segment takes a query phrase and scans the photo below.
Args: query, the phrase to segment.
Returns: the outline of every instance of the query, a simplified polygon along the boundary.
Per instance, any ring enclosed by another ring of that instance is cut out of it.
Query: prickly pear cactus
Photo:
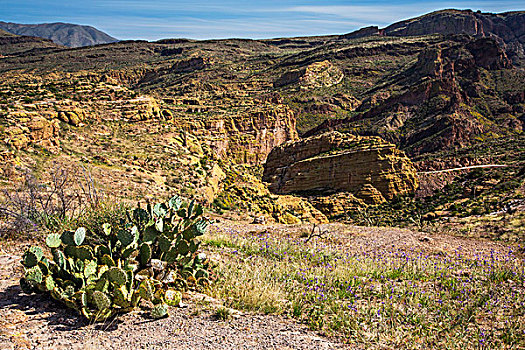
[[[103,225],[103,237],[91,241],[87,239],[89,233],[83,226],[72,232],[52,233],[44,240],[51,254],[45,254],[40,247],[32,247],[25,252],[21,261],[26,271],[20,281],[21,289],[26,293],[48,293],[55,299],[76,310],[83,316],[92,321],[101,321],[120,313],[128,312],[138,306],[142,298],[155,304],[151,311],[152,318],[161,318],[167,316],[168,306],[180,306],[183,291],[189,288],[201,288],[209,285],[209,265],[205,254],[198,252],[200,243],[195,238],[204,234],[208,224],[207,220],[202,218],[203,208],[193,201],[188,204],[184,203],[180,197],[176,196],[164,203],[160,203],[143,209],[138,207],[127,214],[128,221],[116,228],[108,224]],[[92,241],[98,244],[87,243]]]

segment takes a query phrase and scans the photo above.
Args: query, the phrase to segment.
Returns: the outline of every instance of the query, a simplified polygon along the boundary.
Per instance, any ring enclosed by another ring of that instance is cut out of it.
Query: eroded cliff
[[[369,192],[379,191],[379,195],[389,200],[396,196],[413,192],[417,187],[417,179],[414,167],[408,158],[392,144],[388,143],[377,137],[363,137],[335,132],[329,132],[321,135],[311,137],[295,142],[288,143],[274,148],[269,155],[265,165],[263,180],[269,183],[269,188],[272,192],[280,194],[328,194],[336,192],[349,192],[367,202],[370,196]]]

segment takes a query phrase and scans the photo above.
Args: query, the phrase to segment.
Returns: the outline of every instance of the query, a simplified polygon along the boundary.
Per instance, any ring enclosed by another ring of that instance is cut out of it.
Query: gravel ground
[[[0,349],[170,349],[343,349],[345,345],[319,336],[305,327],[290,320],[277,316],[258,315],[231,310],[232,318],[226,321],[216,319],[214,310],[221,302],[200,294],[190,294],[185,302],[188,307],[172,309],[169,318],[158,320],[151,320],[139,311],[122,316],[112,322],[101,324],[88,324],[73,312],[50,298],[42,295],[29,296],[21,292],[17,281],[22,272],[20,253],[27,244],[15,248],[12,244],[6,247],[4,242],[0,251]]]
[[[231,310],[232,318],[226,321],[216,319],[214,310],[221,305],[220,301],[201,294],[190,294],[184,301],[188,307],[172,309],[170,318],[151,320],[139,311],[122,316],[112,322],[103,324],[88,324],[73,312],[50,298],[42,295],[28,296],[20,291],[18,280],[23,271],[19,262],[21,254],[31,243],[0,242],[0,349],[295,349],[340,349],[352,347],[341,343],[337,340],[324,338],[292,320],[277,316],[258,315]],[[349,250],[374,251],[395,247],[404,250],[415,250],[445,256],[459,251],[470,256],[490,253],[505,254],[510,247],[500,243],[440,235],[433,235],[401,229],[356,227],[337,224],[321,225],[324,240],[343,245]],[[311,225],[255,225],[222,221],[212,225],[212,230],[250,234],[266,231],[285,237],[299,237],[302,233],[311,231]]]

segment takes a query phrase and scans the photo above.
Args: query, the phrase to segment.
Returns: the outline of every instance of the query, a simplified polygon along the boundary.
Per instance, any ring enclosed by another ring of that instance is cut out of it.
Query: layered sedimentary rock
[[[227,158],[237,163],[260,164],[264,162],[267,156],[274,147],[288,141],[292,141],[298,138],[295,123],[294,113],[288,108],[282,105],[268,105],[254,110],[248,113],[231,116],[222,116],[206,120],[203,129],[199,130],[219,158]]]
[[[274,84],[275,87],[280,87],[293,84],[297,84],[302,88],[306,89],[324,87],[328,87],[337,84],[342,80],[344,76],[342,70],[327,60],[313,63],[306,67],[284,73]]]
[[[338,192],[351,192],[357,197],[361,196],[367,202],[374,202],[378,198],[391,199],[396,196],[413,192],[417,187],[417,179],[415,170],[410,160],[392,144],[388,143],[377,137],[362,137],[336,132],[329,132],[318,136],[311,137],[274,148],[268,156],[264,170],[263,181],[268,182],[270,191],[279,194],[322,194]]]

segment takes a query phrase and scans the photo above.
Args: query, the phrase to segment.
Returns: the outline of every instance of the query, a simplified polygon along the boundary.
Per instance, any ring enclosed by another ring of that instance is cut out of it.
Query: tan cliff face
[[[206,131],[210,137],[207,142],[220,158],[228,158],[236,163],[259,164],[263,163],[270,152],[273,148],[285,142],[296,140],[298,137],[295,125],[295,118],[293,112],[289,109],[283,106],[267,106],[264,108],[256,109],[250,113],[217,119],[207,122]]]
[[[270,191],[280,194],[298,193],[303,194],[324,194],[338,192],[350,192],[368,202],[374,202],[376,197],[380,198],[391,199],[396,196],[414,192],[417,187],[417,179],[414,167],[408,158],[392,144],[388,143],[377,137],[362,137],[334,132],[327,133],[277,147],[269,154],[264,170],[263,181],[268,182]]]
[[[303,89],[309,89],[323,87],[329,87],[337,84],[342,81],[344,75],[342,71],[328,60],[313,63],[304,68],[287,72],[274,82],[274,87],[280,87],[288,85],[297,84]]]

